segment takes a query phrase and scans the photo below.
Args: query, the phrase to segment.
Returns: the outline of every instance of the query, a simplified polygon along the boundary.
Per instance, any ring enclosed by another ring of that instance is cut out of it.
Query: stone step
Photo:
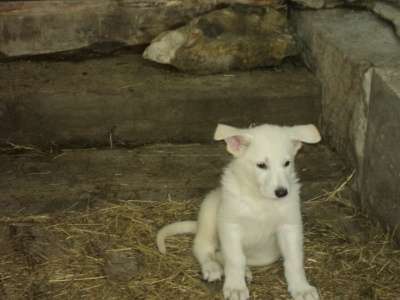
[[[400,127],[399,123],[400,109],[400,41],[393,26],[367,11],[343,9],[333,9],[317,11],[297,11],[292,15],[300,42],[304,47],[304,57],[307,64],[314,70],[321,83],[322,95],[321,104],[322,116],[321,129],[326,142],[349,162],[352,167],[357,170],[354,187],[359,194],[362,207],[371,217],[375,217],[387,228],[391,228],[400,242],[399,220],[400,208],[398,185],[400,170],[400,157],[397,150],[400,143]]]
[[[80,150],[67,150],[56,156],[41,155],[30,153],[20,155],[0,154],[0,209],[4,215],[17,212],[28,213],[45,213],[68,209],[75,209],[95,206],[98,201],[135,200],[148,200],[163,201],[169,198],[176,200],[185,200],[202,197],[210,190],[219,184],[219,177],[224,166],[230,158],[223,145],[189,144],[182,145],[160,144],[127,149],[105,150],[90,149]],[[305,146],[298,155],[297,167],[303,186],[303,199],[306,200],[322,194],[326,190],[332,190],[345,175],[345,167],[338,157],[321,144],[317,146]]]
[[[111,57],[77,61],[17,61],[0,64],[0,139],[20,144],[47,145],[58,145],[65,147],[105,146],[110,144],[135,145],[148,143],[171,142],[210,142],[217,122],[239,126],[248,126],[252,123],[272,123],[287,124],[316,123],[319,115],[320,88],[317,80],[304,68],[287,64],[278,69],[261,69],[248,72],[240,72],[208,76],[197,76],[185,74],[145,61],[140,55],[124,52]]]
[[[400,64],[397,66],[391,66],[375,68],[372,81],[371,93],[369,109],[369,115],[368,128],[365,145],[365,158],[363,168],[363,172],[361,198],[365,207],[385,226],[389,225],[395,231],[398,244],[400,246],[400,232],[396,229],[400,227],[400,202],[399,198],[400,190],[399,182],[400,176],[400,154],[399,150],[400,140]]]

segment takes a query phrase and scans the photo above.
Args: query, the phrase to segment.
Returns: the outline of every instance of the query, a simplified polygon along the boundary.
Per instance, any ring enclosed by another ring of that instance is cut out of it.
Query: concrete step
[[[0,154],[0,209],[2,214],[23,213],[43,213],[68,209],[73,209],[95,206],[98,201],[135,200],[154,200],[161,201],[170,198],[177,200],[185,200],[202,197],[210,190],[219,184],[219,177],[224,166],[230,158],[223,145],[209,145],[191,144],[181,145],[162,144],[138,147],[134,149],[104,150],[89,149],[83,150],[67,150],[56,156],[41,155],[32,153],[18,155]],[[345,168],[339,158],[322,145],[305,147],[298,155],[297,168],[303,184],[303,199],[310,199],[322,194],[326,190],[331,190],[345,175]]]
[[[198,76],[183,74],[167,68],[144,61],[139,54],[122,53],[113,57],[92,59],[83,61],[19,61],[0,64],[0,139],[22,144],[46,145],[55,144],[67,147],[101,146],[108,145],[112,139],[113,144],[140,144],[158,142],[210,142],[216,123],[222,122],[238,126],[247,126],[253,123],[278,123],[283,124],[316,123],[319,115],[320,88],[317,81],[306,69],[288,64],[278,69],[259,70],[207,76]]]

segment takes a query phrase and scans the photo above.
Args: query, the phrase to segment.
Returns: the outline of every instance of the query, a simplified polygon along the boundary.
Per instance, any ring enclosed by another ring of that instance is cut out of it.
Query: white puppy
[[[294,158],[303,143],[318,143],[321,138],[316,126],[308,125],[285,127],[267,124],[247,129],[240,129],[221,124],[217,127],[214,140],[225,140],[228,150],[234,157],[224,171],[220,187],[210,193],[202,203],[197,221],[188,221],[175,223],[165,226],[157,234],[157,244],[160,252],[166,253],[165,238],[174,234],[195,233],[193,252],[201,266],[204,279],[210,281],[218,280],[225,275],[223,290],[225,299],[234,300],[245,300],[249,298],[249,292],[245,280],[251,276],[246,266],[257,266],[270,264],[282,256],[284,261],[284,269],[289,292],[295,300],[315,300],[320,299],[317,290],[307,282],[303,264],[303,229],[300,208],[299,185],[294,166]]]

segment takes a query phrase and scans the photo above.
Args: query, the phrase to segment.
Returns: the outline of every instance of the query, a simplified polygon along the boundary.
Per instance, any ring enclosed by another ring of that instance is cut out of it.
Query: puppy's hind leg
[[[201,266],[203,279],[209,281],[209,282],[221,279],[223,272],[221,265],[218,262],[215,256],[218,245],[218,239],[216,221],[217,215],[217,211],[220,201],[220,190],[218,189],[208,194],[201,205],[198,218],[198,227],[195,239],[194,240],[193,252],[198,261]]]

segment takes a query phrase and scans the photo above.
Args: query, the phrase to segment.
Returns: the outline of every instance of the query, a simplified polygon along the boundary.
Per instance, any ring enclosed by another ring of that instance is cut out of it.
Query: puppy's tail
[[[167,225],[162,228],[157,234],[156,243],[157,241],[157,246],[160,252],[164,254],[166,253],[165,239],[170,236],[172,236],[178,234],[192,233],[196,233],[197,229],[197,222],[195,221],[185,221],[181,222],[178,222]]]

